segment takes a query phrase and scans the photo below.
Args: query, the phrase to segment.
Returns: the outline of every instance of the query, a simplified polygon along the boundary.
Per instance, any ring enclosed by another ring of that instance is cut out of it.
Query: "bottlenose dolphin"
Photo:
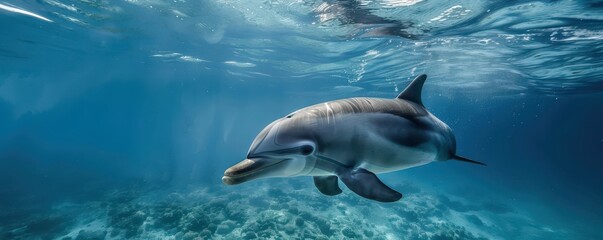
[[[246,159],[226,170],[222,179],[224,184],[233,185],[259,178],[274,177],[313,176],[315,185],[322,194],[333,196],[342,192],[338,185],[338,178],[351,190],[362,197],[383,202],[391,202],[399,200],[403,195],[384,184],[375,174],[400,170],[422,165],[435,161],[456,160],[485,165],[485,164],[456,155],[456,141],[451,129],[424,108],[421,98],[421,91],[427,75],[420,75],[413,80],[402,93],[394,99],[370,98],[351,98],[327,102],[303,108],[273,122],[263,129],[254,140],[248,152]]]

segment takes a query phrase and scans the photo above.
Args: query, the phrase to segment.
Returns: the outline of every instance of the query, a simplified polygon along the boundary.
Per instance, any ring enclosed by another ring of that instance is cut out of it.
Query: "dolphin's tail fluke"
[[[477,164],[483,165],[486,166],[486,164],[481,162],[476,161],[466,158],[456,155],[455,155],[450,159],[454,160],[466,162]]]

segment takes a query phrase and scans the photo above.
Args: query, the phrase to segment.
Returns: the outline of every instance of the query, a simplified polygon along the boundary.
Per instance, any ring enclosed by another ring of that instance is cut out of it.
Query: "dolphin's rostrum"
[[[253,142],[245,160],[227,169],[222,180],[227,185],[239,184],[253,179],[271,177],[313,176],[315,185],[322,194],[333,196],[342,192],[338,185],[338,178],[351,190],[362,197],[383,202],[392,202],[400,199],[403,195],[387,186],[375,175],[381,173],[395,171],[426,164],[435,161],[455,160],[483,164],[457,155],[455,137],[449,127],[425,109],[421,99],[421,91],[427,75],[419,75],[396,99],[368,98],[352,98],[326,102],[301,109],[273,122],[261,131]]]

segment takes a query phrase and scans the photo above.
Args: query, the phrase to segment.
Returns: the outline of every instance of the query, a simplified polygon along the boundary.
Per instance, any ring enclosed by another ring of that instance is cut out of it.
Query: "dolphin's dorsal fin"
[[[422,88],[427,77],[426,73],[418,76],[397,96],[397,99],[402,99],[410,101],[418,104],[422,106],[423,105],[421,97]]]

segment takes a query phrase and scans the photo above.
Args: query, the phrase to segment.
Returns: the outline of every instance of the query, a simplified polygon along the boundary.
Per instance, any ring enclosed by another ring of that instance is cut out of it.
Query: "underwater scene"
[[[462,239],[603,239],[603,1],[595,0],[447,0],[75,0],[0,0],[0,239],[86,240],[99,239],[414,239],[429,240]]]

